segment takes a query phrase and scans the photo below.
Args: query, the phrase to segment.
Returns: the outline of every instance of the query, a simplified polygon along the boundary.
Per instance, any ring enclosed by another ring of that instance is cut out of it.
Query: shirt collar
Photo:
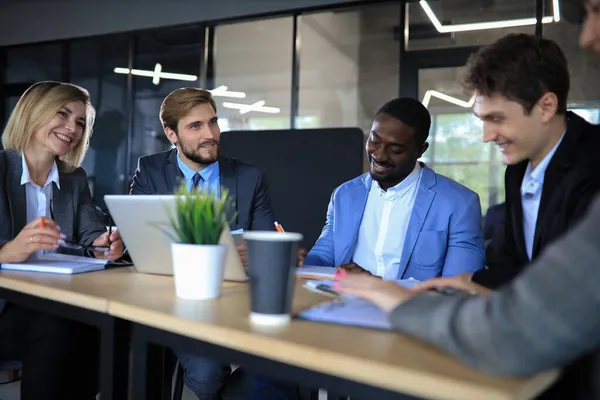
[[[527,185],[533,181],[540,187],[543,186],[544,178],[546,170],[550,162],[562,141],[566,132],[565,130],[559,140],[548,154],[544,158],[532,172],[531,162],[529,162],[527,167],[521,187],[521,192],[530,192],[527,189]]]
[[[215,174],[218,176],[219,172],[219,166],[218,161],[208,165],[203,169],[199,173],[205,182],[209,180],[209,178]],[[196,172],[182,161],[179,152],[177,154],[177,161],[179,168],[183,174],[186,181],[191,181]]]
[[[418,162],[417,162],[413,170],[406,178],[396,185],[387,189],[385,192],[379,185],[378,181],[373,181],[373,185],[376,185],[377,190],[382,194],[387,194],[387,197],[392,198],[399,196],[401,197],[405,195],[419,179],[422,168]]]
[[[44,185],[44,188],[52,182],[54,182],[60,191],[59,174],[58,169],[56,161],[54,161],[46,182]],[[30,183],[36,185],[31,178],[27,164],[24,155],[22,155],[22,174],[20,184],[23,185]]]

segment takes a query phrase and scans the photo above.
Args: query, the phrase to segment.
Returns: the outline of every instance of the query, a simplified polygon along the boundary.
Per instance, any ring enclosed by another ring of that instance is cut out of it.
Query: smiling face
[[[528,159],[534,164],[539,163],[555,144],[553,136],[549,134],[548,123],[556,114],[557,101],[555,95],[551,93],[546,93],[533,108],[530,114],[526,113],[522,105],[503,96],[498,94],[488,96],[477,94],[473,110],[474,114],[483,121],[483,142],[494,142],[501,151],[504,163],[512,165]]]
[[[30,145],[35,147],[36,151],[44,151],[50,153],[55,156],[63,156],[76,147],[82,139],[86,123],[86,107],[82,101],[73,101],[62,106],[48,124],[44,125],[34,133]]]
[[[218,118],[214,109],[209,103],[201,103],[192,108],[189,113],[180,119],[177,124],[177,133],[169,128],[164,128],[168,138],[178,149],[183,161],[187,164],[194,163],[189,166],[197,170],[205,166],[211,164],[217,161],[219,155],[220,139],[220,130],[218,124]]]
[[[417,160],[426,150],[428,146],[427,142],[418,144],[415,138],[414,130],[397,119],[385,114],[378,114],[375,118],[366,146],[367,156],[369,160],[371,177],[380,184],[381,188],[385,190],[398,184],[410,174],[415,167]]]

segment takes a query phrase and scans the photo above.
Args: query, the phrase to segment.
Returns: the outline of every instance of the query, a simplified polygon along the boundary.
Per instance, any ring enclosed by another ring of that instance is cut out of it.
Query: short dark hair
[[[377,111],[376,115],[385,114],[390,116],[398,120],[413,129],[416,143],[420,145],[426,141],[428,137],[431,124],[431,117],[429,112],[425,106],[420,102],[412,98],[397,98],[386,103]]]
[[[567,60],[562,50],[554,41],[525,34],[509,34],[490,45],[484,47],[470,57],[467,65],[468,71],[465,80],[465,88],[471,92],[476,92],[485,96],[499,94],[522,105],[528,115],[544,93],[551,92],[557,96],[558,101],[557,114],[565,114],[567,107],[567,99],[570,87],[570,81]]]

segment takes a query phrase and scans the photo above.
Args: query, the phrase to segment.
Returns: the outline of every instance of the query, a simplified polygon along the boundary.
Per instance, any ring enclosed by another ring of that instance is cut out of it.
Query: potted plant
[[[188,191],[184,184],[175,191],[175,207],[169,214],[169,224],[172,232],[164,232],[172,237],[173,243],[171,245],[176,295],[181,298],[192,299],[208,299],[218,297],[222,283],[227,252],[226,246],[219,243],[221,235],[225,227],[230,206],[226,190],[222,190],[220,200],[215,194],[200,189]]]

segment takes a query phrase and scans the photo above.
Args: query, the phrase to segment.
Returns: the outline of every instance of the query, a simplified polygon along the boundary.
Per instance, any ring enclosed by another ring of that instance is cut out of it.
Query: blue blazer
[[[484,244],[482,229],[482,214],[478,194],[450,179],[437,174],[423,164],[423,170],[411,217],[408,226],[397,279],[406,279],[411,278],[424,280],[439,276],[452,276],[464,273],[472,273],[484,267],[485,263]],[[371,174],[367,173],[343,184],[334,191],[329,204],[325,226],[318,240],[305,259],[304,264],[334,267],[351,262],[358,238],[359,227],[362,219],[372,181]]]

